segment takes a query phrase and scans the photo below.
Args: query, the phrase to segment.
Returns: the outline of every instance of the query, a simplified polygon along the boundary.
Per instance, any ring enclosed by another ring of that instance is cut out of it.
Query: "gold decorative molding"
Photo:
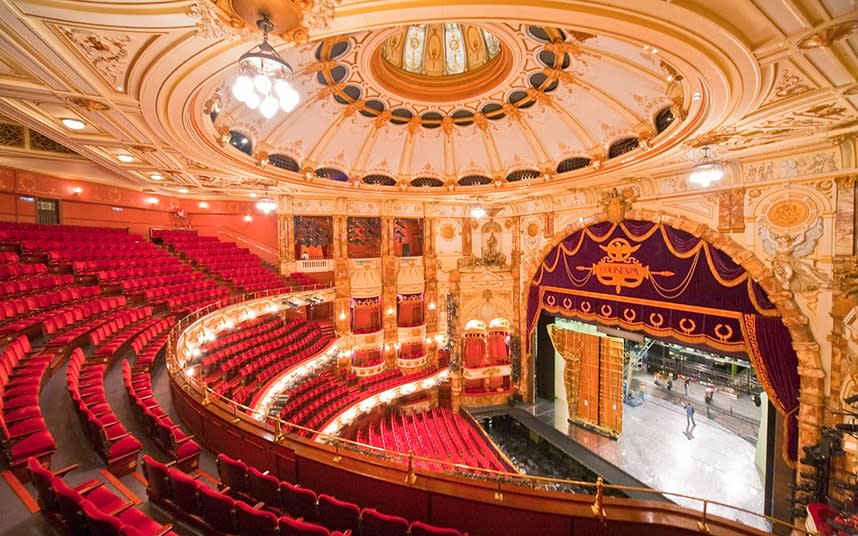
[[[803,49],[811,49],[828,47],[837,41],[845,39],[854,33],[858,32],[858,20],[848,20],[850,21],[841,22],[825,27],[799,40],[797,44],[798,48]]]

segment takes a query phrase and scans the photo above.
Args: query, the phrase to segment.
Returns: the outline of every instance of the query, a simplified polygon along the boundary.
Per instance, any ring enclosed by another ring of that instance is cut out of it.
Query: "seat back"
[[[451,528],[439,527],[418,521],[413,521],[410,527],[410,532],[411,536],[462,536],[462,533],[458,530]]]
[[[90,501],[85,499],[80,503],[84,516],[86,525],[89,532],[89,536],[120,536],[122,522],[117,518],[101,511]]]
[[[361,529],[363,534],[377,536],[405,536],[408,534],[409,524],[407,520],[401,517],[385,514],[371,508],[365,508],[361,513]]]
[[[254,467],[249,467],[248,474],[248,484],[250,496],[255,500],[265,502],[268,509],[281,509],[280,490],[280,481],[274,476],[260,472]]]
[[[247,478],[248,466],[240,460],[237,460],[223,454],[219,454],[216,461],[221,487],[229,487],[232,492],[239,494],[248,492]]]
[[[237,529],[235,515],[235,500],[226,494],[212,489],[206,486],[201,486],[199,490],[203,518],[206,525],[215,531],[224,534],[237,534]]]
[[[281,536],[329,536],[330,532],[323,526],[295,519],[289,516],[283,516],[279,517],[278,525]],[[367,532],[367,536],[375,536],[373,533]]]
[[[83,500],[82,496],[76,491],[69,487],[60,478],[55,478],[52,483],[56,496],[59,508],[68,531],[73,535],[86,535],[88,531],[82,508],[80,505]]]
[[[278,530],[277,528],[278,520],[276,516],[270,512],[252,507],[241,501],[236,502],[236,517],[240,536],[278,536]]]
[[[147,455],[143,455],[143,468],[147,481],[147,494],[150,500],[158,504],[173,503],[173,495],[168,476],[168,467]]]
[[[170,468],[168,472],[169,483],[172,488],[173,498],[177,509],[185,516],[200,516],[202,513],[199,500],[199,495],[198,491],[201,486],[197,481],[178,469]]]
[[[37,497],[39,506],[43,513],[50,514],[59,514],[60,512],[51,482],[54,476],[52,472],[46,469],[34,458],[31,457],[27,461],[27,468],[31,477],[31,481],[34,485],[37,491]]]
[[[294,485],[288,482],[283,481],[281,484],[281,501],[284,510],[294,517],[312,521],[317,519],[316,507],[317,497],[314,491]]]
[[[356,504],[340,500],[325,494],[321,494],[318,498],[318,505],[319,519],[320,523],[330,530],[338,530],[343,531],[350,530],[356,534],[359,532],[359,525],[360,509]]]

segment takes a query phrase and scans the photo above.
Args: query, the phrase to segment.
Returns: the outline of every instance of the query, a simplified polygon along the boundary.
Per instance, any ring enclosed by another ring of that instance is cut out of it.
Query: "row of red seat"
[[[94,356],[108,358],[112,356],[127,346],[130,341],[135,338],[138,334],[159,323],[161,318],[152,318],[152,308],[147,306],[129,310],[117,320],[102,325],[90,334],[90,341],[93,346],[97,347]]]
[[[185,433],[178,424],[174,423],[170,416],[163,410],[154,396],[150,375],[148,370],[133,369],[128,361],[124,360],[122,365],[124,383],[133,408],[138,419],[145,427],[149,436],[170,459],[174,460],[178,467],[184,471],[190,472],[196,470],[199,465],[199,459],[202,449],[192,436]]]
[[[39,263],[10,263],[6,264],[0,265],[0,280],[6,280],[16,278],[25,277],[42,276],[48,273],[47,265]]]
[[[159,238],[172,247],[199,265],[231,282],[237,287],[246,292],[256,292],[265,290],[290,288],[293,284],[285,278],[265,267],[257,256],[231,242],[222,242],[216,237],[199,236],[195,231],[153,231],[153,238]]]
[[[74,284],[74,276],[70,274],[63,274],[61,275],[50,275],[42,277],[27,277],[8,280],[0,283],[0,299],[4,299],[56,289]]]
[[[33,458],[29,458],[27,466],[37,492],[38,501],[42,515],[63,534],[98,536],[177,536],[171,529],[173,524],[163,525],[138,509],[132,503],[112,492],[99,480],[90,480],[73,487],[66,484],[62,477],[77,467],[76,464],[54,472],[43,467]]]
[[[70,356],[66,376],[69,392],[72,398],[74,407],[91,443],[110,471],[117,476],[133,473],[137,466],[138,455],[142,449],[142,444],[121,424],[112,410],[107,400],[104,387],[104,375],[107,369],[107,362],[102,359],[87,359],[80,348],[76,348]]]
[[[505,471],[509,469],[496,456],[492,455],[493,449],[488,442],[477,433],[467,420],[445,408],[434,408],[433,410],[408,416],[401,414],[397,417],[390,415],[376,423],[360,429],[357,434],[356,441],[404,453],[411,451],[420,456],[492,470]],[[434,471],[449,470],[447,465],[420,462],[427,468]]]
[[[200,349],[206,356],[200,361],[204,374],[211,374],[243,352],[255,346],[276,340],[287,339],[290,343],[305,333],[305,329],[301,329],[301,323],[296,320],[284,322],[276,315],[266,315],[254,320],[241,323],[236,327],[236,331],[225,336],[221,339],[204,343]]]
[[[39,324],[60,312],[56,308],[97,297],[101,295],[101,287],[92,286],[88,287],[70,287],[42,292],[28,296],[6,300],[0,303],[0,322],[4,323],[0,329],[1,333],[11,333],[20,331]]]
[[[51,457],[56,449],[56,444],[43,419],[39,403],[39,395],[42,383],[51,363],[51,355],[27,355],[31,350],[30,340],[25,336],[19,336],[6,347],[0,355],[0,429],[0,444],[5,459],[9,467],[19,479],[27,481],[26,462],[29,457],[36,457],[40,462],[49,466]]]
[[[171,311],[177,312],[190,311],[201,308],[216,302],[225,302],[229,292],[227,288],[220,286],[213,289],[185,294],[168,298],[166,302]]]
[[[115,296],[106,298],[101,298],[75,306],[65,308],[55,312],[53,316],[43,323],[43,333],[51,346],[62,346],[74,343],[94,329],[121,316],[127,303],[125,296]]]
[[[147,492],[150,501],[164,508],[178,518],[202,530],[206,534],[224,536],[232,535],[243,536],[290,536],[294,535],[337,536],[346,536],[340,532],[331,532],[322,526],[299,520],[285,514],[279,517],[259,505],[252,506],[242,501],[237,501],[225,492],[214,489],[170,465],[161,463],[144,455],[144,469],[148,483]]]
[[[193,282],[182,282],[166,286],[149,288],[145,289],[142,294],[146,299],[148,303],[154,304],[166,302],[169,298],[178,294],[192,294],[215,290],[218,286],[216,282],[208,279],[201,279]]]
[[[199,272],[194,271],[189,265],[181,264],[176,264],[173,271],[168,272],[162,271],[158,273],[153,272],[130,279],[123,278],[121,281],[116,281],[124,293],[129,294],[138,294],[148,289],[163,287],[184,283],[188,284],[206,280],[205,275]],[[116,273],[121,273],[121,270],[117,270]]]
[[[269,515],[258,515],[262,527],[269,526],[278,514],[302,519],[312,525],[316,522],[329,530],[351,531],[353,535],[374,536],[462,536],[457,529],[437,527],[418,521],[411,523],[403,517],[385,514],[373,508],[362,508],[354,503],[323,494],[317,495],[313,490],[284,481],[221,453],[216,459],[220,481],[219,487],[242,504],[262,504]],[[321,532],[300,532],[297,534],[324,534]]]
[[[169,331],[175,324],[175,318],[171,316],[167,316],[159,319],[155,324],[141,332],[132,342],[131,346],[137,357],[135,364],[135,368],[142,370],[148,371],[159,354],[165,347]]]

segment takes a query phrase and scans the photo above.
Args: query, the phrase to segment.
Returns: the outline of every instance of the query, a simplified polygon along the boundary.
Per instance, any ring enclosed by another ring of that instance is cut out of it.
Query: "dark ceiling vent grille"
[[[319,177],[339,182],[348,182],[348,175],[344,172],[335,168],[319,168],[315,170],[315,174]]]
[[[415,187],[443,187],[443,181],[437,178],[431,177],[419,177],[412,180],[410,184]]]
[[[617,141],[609,147],[608,158],[613,158],[624,154],[636,149],[639,145],[639,140],[635,136]]]
[[[298,172],[300,169],[298,162],[292,158],[286,155],[282,154],[273,154],[269,156],[269,161],[273,166],[290,171],[294,172]]]
[[[0,145],[4,146],[19,147],[25,147],[24,136],[24,129],[21,125],[4,124],[0,124]]]
[[[365,184],[373,185],[388,186],[396,186],[396,180],[390,176],[379,174],[371,174],[363,177],[362,179]]]
[[[486,185],[491,184],[492,181],[490,177],[485,176],[481,175],[469,175],[461,177],[458,181],[458,184],[462,186],[482,185]]]
[[[509,173],[506,178],[507,182],[516,182],[524,180],[530,180],[538,177],[542,174],[540,171],[533,169],[519,169]]]
[[[73,150],[57,142],[50,138],[30,129],[30,148],[35,150],[58,153],[71,154],[77,154]]]
[[[581,157],[576,157],[563,160],[558,165],[556,169],[557,173],[563,173],[575,170],[584,168],[590,165],[592,159]]]
[[[662,110],[656,115],[655,122],[657,133],[661,133],[667,129],[671,125],[675,119],[675,117],[670,107],[667,107]]]

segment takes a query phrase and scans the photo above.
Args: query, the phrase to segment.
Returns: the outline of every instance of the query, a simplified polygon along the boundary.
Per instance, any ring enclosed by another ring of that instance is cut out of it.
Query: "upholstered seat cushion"
[[[404,536],[408,533],[409,527],[408,521],[402,517],[385,514],[370,508],[365,508],[361,514],[361,529],[364,534],[376,536]]]
[[[323,526],[295,519],[288,516],[280,516],[278,523],[280,536],[329,536],[330,532]],[[368,535],[374,533],[368,532]]]
[[[56,450],[56,445],[50,433],[46,431],[30,435],[17,441],[8,448],[8,455],[11,463],[22,462],[31,456],[38,457],[49,453]]]
[[[108,453],[108,459],[115,459],[120,458],[142,451],[142,443],[132,436],[127,436],[111,444]]]

